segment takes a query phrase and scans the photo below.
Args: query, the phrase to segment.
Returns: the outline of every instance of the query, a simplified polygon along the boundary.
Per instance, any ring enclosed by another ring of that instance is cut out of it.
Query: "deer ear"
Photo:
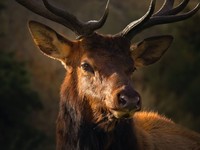
[[[145,39],[137,44],[135,45],[134,43],[131,47],[132,54],[135,64],[135,66],[138,67],[146,66],[154,63],[158,61],[166,51],[169,47],[171,44],[173,40],[173,37],[169,35],[166,35],[162,36],[156,36]]]
[[[29,23],[29,27],[32,37],[34,40],[34,41],[41,51],[41,52],[50,57],[55,59],[62,60],[67,57],[68,57],[74,43],[66,39],[60,35],[55,31],[49,27],[38,22],[34,21],[30,21]]]

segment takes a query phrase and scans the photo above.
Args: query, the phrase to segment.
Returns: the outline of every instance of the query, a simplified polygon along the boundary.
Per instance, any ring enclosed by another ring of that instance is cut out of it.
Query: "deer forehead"
[[[130,42],[125,39],[121,38],[113,38],[109,36],[103,36],[96,34],[92,36],[84,39],[80,41],[81,52],[80,56],[81,55],[80,61],[86,61],[95,67],[100,68],[104,67],[102,68],[111,67],[109,68],[124,66],[128,66],[133,65],[133,61],[131,56],[130,47]]]
[[[84,49],[109,49],[109,51],[121,51],[126,52],[124,51],[129,51],[130,47],[130,41],[126,39],[123,37],[117,37],[109,35],[103,35],[95,33],[93,35],[86,37],[81,40],[80,40],[82,45]]]

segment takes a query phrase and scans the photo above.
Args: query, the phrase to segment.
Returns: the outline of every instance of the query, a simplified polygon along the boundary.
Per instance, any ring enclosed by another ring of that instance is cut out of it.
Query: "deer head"
[[[93,120],[95,122],[100,122],[106,118],[108,120],[112,120],[129,117],[136,111],[141,110],[141,99],[139,93],[135,90],[131,80],[131,76],[135,69],[140,67],[149,65],[157,62],[166,51],[172,42],[173,37],[169,35],[156,36],[147,38],[138,43],[131,43],[132,38],[143,30],[156,25],[170,23],[180,21],[188,18],[195,14],[200,9],[199,4],[192,10],[190,12],[179,14],[186,6],[189,0],[183,0],[183,2],[175,8],[173,8],[174,0],[166,0],[160,10],[155,13],[154,11],[156,0],[152,0],[149,9],[145,15],[139,19],[130,23],[120,32],[114,35],[102,35],[96,32],[96,30],[102,27],[106,20],[108,13],[108,8],[109,0],[108,1],[104,14],[100,20],[92,20],[84,23],[80,21],[74,16],[68,12],[57,8],[45,0],[41,4],[39,1],[27,0],[15,0],[34,12],[44,17],[59,23],[70,29],[77,34],[78,39],[72,41],[59,34],[49,27],[33,20],[29,22],[29,28],[34,41],[43,54],[60,61],[63,63],[67,71],[66,78],[61,91],[62,95],[67,95],[66,86],[76,86],[73,91],[79,96],[79,101],[72,100],[66,103],[75,108],[76,103],[87,104],[87,109],[91,110],[91,114],[87,114],[87,119]],[[83,107],[80,113],[84,113],[84,109]]]

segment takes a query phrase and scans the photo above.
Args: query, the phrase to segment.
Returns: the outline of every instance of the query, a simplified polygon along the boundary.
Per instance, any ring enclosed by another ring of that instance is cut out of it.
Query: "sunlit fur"
[[[139,113],[135,113],[134,117],[135,129],[138,141],[139,149],[146,150],[195,150],[199,150],[200,148],[200,135],[192,131],[178,125],[169,119],[163,116],[158,115],[157,113],[149,112],[137,112]]]
[[[57,59],[63,63],[67,71],[66,76],[61,88],[61,97],[58,117],[57,122],[57,150],[174,150],[200,150],[200,135],[183,128],[164,117],[152,112],[136,112],[136,108],[129,111],[124,111],[123,107],[120,107],[118,95],[121,91],[126,92],[131,98],[135,95],[139,95],[135,90],[131,79],[131,75],[137,64],[141,65],[148,65],[159,60],[169,46],[172,40],[172,36],[160,36],[147,39],[137,45],[133,46],[134,55],[130,49],[131,45],[129,41],[122,37],[103,36],[95,33],[89,37],[85,37],[76,41],[65,40],[53,30],[37,22],[30,23],[30,30],[34,39],[40,50],[48,56]],[[90,66],[88,70],[80,65],[86,61]],[[57,45],[60,49],[58,50],[53,48]],[[49,48],[44,50],[45,47]]]

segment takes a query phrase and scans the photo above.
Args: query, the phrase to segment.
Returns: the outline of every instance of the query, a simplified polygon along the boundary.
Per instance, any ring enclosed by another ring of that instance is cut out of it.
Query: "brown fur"
[[[178,150],[200,150],[200,135],[194,132],[184,128],[176,124],[172,121],[167,118],[164,117],[152,112],[139,112],[134,115],[134,119],[136,131],[137,138],[140,139],[137,144],[141,145],[139,149],[146,150],[171,150],[169,149]]]
[[[67,71],[66,76],[61,88],[61,96],[59,112],[57,123],[57,150],[147,150],[187,150],[191,149],[196,150],[200,149],[200,135],[194,132],[181,127],[168,119],[155,113],[137,112],[141,106],[141,99],[139,95],[135,90],[131,80],[131,76],[135,68],[142,66],[151,64],[159,60],[169,46],[172,40],[172,36],[159,36],[146,39],[139,43],[132,46],[132,50],[130,50],[131,44],[128,40],[122,37],[103,36],[96,33],[88,37],[85,37],[77,41],[63,40],[64,38],[53,30],[37,22],[30,22],[30,30],[34,39],[40,50],[48,56],[57,59],[63,63]],[[47,34],[39,34],[41,33],[49,33]],[[57,49],[53,49],[56,45]],[[50,43],[46,41],[53,41]],[[132,118],[133,113],[134,117]]]

